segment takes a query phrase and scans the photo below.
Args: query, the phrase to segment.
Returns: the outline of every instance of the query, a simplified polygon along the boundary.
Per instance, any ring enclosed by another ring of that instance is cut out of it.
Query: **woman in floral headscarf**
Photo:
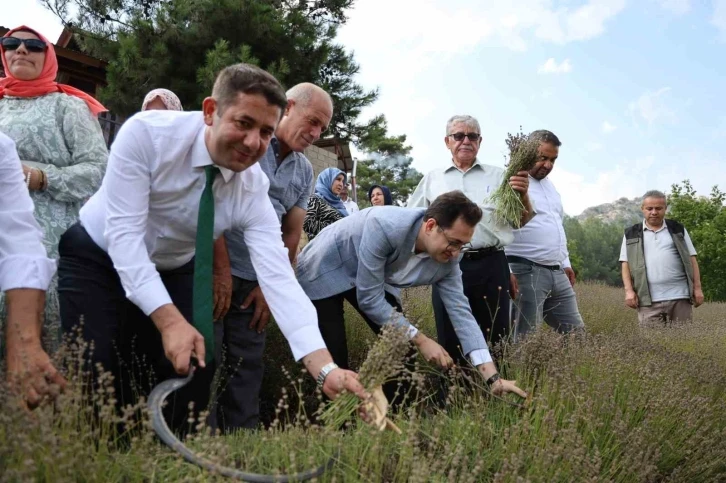
[[[147,94],[142,105],[142,111],[151,110],[167,110],[184,111],[180,100],[172,91],[165,89],[154,89]]]
[[[315,188],[315,193],[309,198],[307,213],[304,221],[303,228],[310,242],[325,227],[347,216],[348,213],[340,197],[346,178],[345,173],[336,168],[327,168],[318,175]]]
[[[0,131],[14,140],[21,160],[26,184],[35,206],[34,214],[44,233],[44,245],[50,258],[57,258],[60,235],[76,222],[82,203],[99,188],[104,174],[108,156],[106,145],[97,117],[106,108],[90,95],[73,87],[56,83],[58,64],[53,44],[35,30],[23,26],[10,30],[0,41],[0,52],[6,77],[0,79]],[[44,342],[47,349],[53,350],[58,342],[60,323],[56,281],[54,279],[47,293],[44,332]],[[4,320],[4,300],[0,297],[0,320]]]

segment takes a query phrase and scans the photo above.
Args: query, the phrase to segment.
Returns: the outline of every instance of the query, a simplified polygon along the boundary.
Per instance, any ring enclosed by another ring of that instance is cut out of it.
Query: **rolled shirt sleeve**
[[[430,204],[426,194],[428,183],[429,178],[427,173],[421,180],[416,188],[414,192],[410,197],[406,205],[408,208],[422,207],[424,208],[429,206]]]
[[[301,193],[295,204],[295,206],[299,207],[307,211],[308,205],[308,201],[313,191],[313,172],[311,167],[308,162],[304,164],[306,170],[305,173],[305,181],[306,185],[304,190]]]
[[[628,262],[627,253],[627,243],[625,235],[624,234],[622,242],[619,260],[621,262]]]
[[[317,350],[326,348],[325,344],[319,330],[316,310],[298,282],[289,261],[288,252],[282,241],[280,224],[266,191],[260,193],[249,205],[254,209],[246,210],[248,214],[242,222],[241,228],[259,284],[275,320],[289,344],[296,361]]]
[[[684,239],[688,249],[690,257],[691,256],[697,256],[697,252],[687,231],[684,226]]]
[[[42,242],[43,233],[33,215],[34,206],[23,178],[22,167],[13,140],[0,133],[0,225],[2,229],[0,233],[0,290],[4,291],[21,288],[47,290],[56,269],[56,262],[48,258]]]

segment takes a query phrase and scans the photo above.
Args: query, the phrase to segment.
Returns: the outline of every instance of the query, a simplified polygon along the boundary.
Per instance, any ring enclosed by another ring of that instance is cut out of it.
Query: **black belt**
[[[539,267],[550,270],[557,271],[561,269],[561,265],[545,265],[537,263],[522,257],[514,256],[507,256],[508,263],[518,263],[530,265]]]
[[[478,249],[473,249],[468,251],[463,254],[463,258],[469,260],[478,260],[502,251],[502,249],[496,246],[487,247]]]

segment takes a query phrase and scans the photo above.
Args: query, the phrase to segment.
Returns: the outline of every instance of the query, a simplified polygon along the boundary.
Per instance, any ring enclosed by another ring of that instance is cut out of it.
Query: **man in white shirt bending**
[[[191,358],[196,357],[200,367],[191,383],[176,392],[165,413],[172,427],[184,427],[190,402],[201,412],[208,403],[213,372],[213,346],[212,243],[230,229],[241,228],[260,285],[276,321],[289,343],[296,361],[301,359],[327,395],[334,398],[343,388],[362,395],[362,388],[352,372],[335,367],[319,332],[315,309],[297,282],[280,235],[280,223],[268,196],[269,181],[257,163],[265,152],[288,101],[278,81],[267,72],[244,63],[225,68],[217,77],[211,97],[204,99],[202,112],[146,111],[131,118],[122,127],[112,147],[102,187],[80,211],[80,223],[69,229],[60,240],[59,289],[63,331],[72,331],[83,318],[82,335],[94,344],[91,361],[114,373],[119,404],[129,404],[161,380],[190,372]]]
[[[536,328],[543,321],[559,332],[565,333],[584,328],[583,321],[578,309],[574,290],[575,274],[570,264],[563,222],[564,214],[560,195],[547,177],[552,170],[559,153],[560,140],[550,131],[538,130],[529,134],[529,139],[539,142],[537,161],[529,173],[529,195],[537,210],[537,216],[522,228],[514,231],[514,241],[505,250],[511,271],[518,279],[519,293],[514,305],[514,328],[515,340],[519,340]]]
[[[6,312],[0,337],[4,337],[5,352],[8,383],[21,394],[29,408],[33,408],[42,402],[43,398],[57,394],[55,389],[64,387],[65,381],[53,365],[48,354],[43,349],[41,343],[42,316],[45,304],[45,293],[56,270],[55,262],[48,258],[42,242],[43,234],[33,214],[34,206],[23,178],[22,167],[13,140],[0,132],[0,228],[0,291],[5,294]]]

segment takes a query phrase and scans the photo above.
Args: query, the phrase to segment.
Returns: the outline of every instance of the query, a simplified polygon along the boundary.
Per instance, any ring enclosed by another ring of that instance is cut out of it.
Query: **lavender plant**
[[[539,146],[537,142],[528,140],[519,127],[521,132],[513,135],[509,132],[506,141],[509,151],[509,161],[501,184],[490,197],[489,201],[495,206],[494,215],[498,222],[511,225],[515,228],[520,228],[522,216],[525,209],[520,193],[513,189],[509,183],[511,177],[522,171],[528,171],[534,167]]]

